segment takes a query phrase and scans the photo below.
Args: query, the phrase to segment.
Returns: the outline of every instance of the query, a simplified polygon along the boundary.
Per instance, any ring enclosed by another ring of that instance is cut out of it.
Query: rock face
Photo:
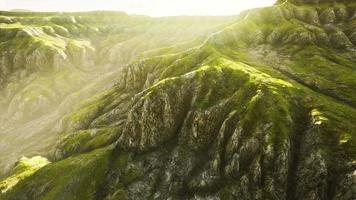
[[[63,119],[62,124],[64,132],[52,155],[53,162],[18,183],[0,196],[4,199],[103,199],[107,200],[122,199],[274,199],[309,200],[340,199],[353,200],[356,196],[356,84],[356,49],[353,37],[355,30],[355,3],[339,0],[337,4],[318,4],[322,1],[302,1],[311,4],[301,5],[296,1],[242,13],[235,23],[212,35],[199,46],[172,53],[168,48],[146,53],[146,58],[137,60],[124,67],[118,75],[116,84],[82,103],[78,108]]]

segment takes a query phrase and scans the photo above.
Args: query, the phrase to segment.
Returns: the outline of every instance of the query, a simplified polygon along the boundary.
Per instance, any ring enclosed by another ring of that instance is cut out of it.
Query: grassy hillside
[[[231,23],[237,17],[180,17],[152,18],[144,16],[131,16],[118,12],[62,13],[0,12],[0,145],[2,149],[0,153],[0,177],[11,168],[17,159],[23,155],[30,157],[39,154],[48,154],[50,148],[54,146],[62,130],[61,120],[66,113],[70,112],[81,99],[87,98],[117,82],[117,78],[125,66],[133,60],[141,57],[157,55],[160,51],[169,52],[177,52],[189,48],[202,41],[210,34]]]
[[[356,81],[356,4],[350,1],[281,1],[274,6],[243,12],[234,23],[226,26],[196,45],[161,49],[141,54],[140,58],[134,59],[117,74],[116,83],[93,96],[84,100],[62,118],[61,137],[49,158],[52,162],[25,177],[15,185],[7,186],[18,172],[1,182],[7,190],[0,196],[4,199],[106,199],[272,199],[341,199],[352,200],[356,195]]]

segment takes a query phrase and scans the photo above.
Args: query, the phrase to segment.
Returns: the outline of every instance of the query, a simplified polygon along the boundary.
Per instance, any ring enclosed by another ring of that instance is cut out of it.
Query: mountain
[[[11,9],[10,12],[34,12],[32,10],[26,9]]]
[[[83,100],[69,108],[56,119],[61,119],[56,130],[59,135],[50,142],[45,140],[53,131],[42,133],[43,142],[32,136],[33,145],[51,144],[50,153],[30,158],[22,157],[8,176],[0,184],[3,192],[0,199],[106,199],[289,199],[293,200],[356,199],[356,86],[356,2],[331,0],[296,0],[291,1],[278,1],[274,6],[246,11],[235,18],[209,18],[205,27],[200,18],[188,31],[197,30],[198,23],[203,28],[194,35],[176,33],[182,40],[171,42],[169,48],[153,49],[167,45],[153,45],[162,42],[162,28],[173,27],[166,37],[170,39],[177,30],[177,26],[187,28],[187,23],[194,21],[191,17],[179,26],[175,17],[163,25],[153,35],[139,31],[144,39],[131,38],[129,43],[120,44],[125,50],[150,43],[154,46],[138,52],[122,66],[116,58],[127,58],[127,51],[101,54],[106,61],[112,56],[114,60],[106,70],[111,76],[98,78],[97,71],[92,75],[101,80],[88,87],[87,95],[79,95]],[[90,45],[77,45],[86,51],[71,57],[74,61],[84,57],[80,62],[93,62],[93,68],[106,66],[99,62],[94,62],[97,51],[91,50]],[[155,24],[168,19],[149,19]],[[215,28],[209,28],[213,19],[217,20]],[[202,38],[193,42],[186,42],[198,36]],[[149,20],[141,16],[133,16],[142,20]],[[94,79],[90,77],[78,85]],[[50,91],[58,91],[50,84]],[[33,14],[27,14],[28,19],[33,19]],[[74,14],[67,14],[68,19],[72,19]],[[3,145],[13,140],[2,140]],[[88,66],[85,64],[74,64],[73,66]],[[123,24],[131,17],[126,15]],[[97,22],[98,26],[106,23],[102,21]],[[149,42],[157,34],[158,39]],[[111,34],[118,31],[110,28]],[[20,76],[14,82],[22,81]],[[59,14],[51,14],[52,18]],[[22,77],[32,77],[27,74]],[[108,20],[110,24],[115,20]]]
[[[50,150],[54,145],[63,131],[62,118],[81,101],[110,86],[117,82],[116,78],[129,62],[140,57],[153,56],[161,51],[174,53],[198,44],[208,35],[219,30],[225,26],[232,23],[236,17],[179,17],[153,18],[142,16],[129,16],[125,13],[96,11],[88,13],[30,13],[4,12],[0,13],[0,111],[0,144],[2,151],[0,151],[0,176],[9,171],[15,162],[23,155],[31,157],[39,154],[48,156]]]

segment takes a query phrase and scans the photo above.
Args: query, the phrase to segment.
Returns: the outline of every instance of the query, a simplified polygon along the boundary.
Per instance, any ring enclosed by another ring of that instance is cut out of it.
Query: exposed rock
[[[336,16],[333,8],[328,8],[324,10],[320,13],[320,18],[323,23],[327,24],[331,24],[335,22],[336,20]]]
[[[356,25],[349,21],[344,10],[317,4],[330,0],[295,0],[272,7],[253,10],[242,14],[236,23],[213,35],[199,46],[183,51],[161,50],[121,68],[117,76],[118,82],[97,95],[85,101],[62,121],[66,134],[56,147],[57,160],[19,183],[0,197],[6,199],[143,199],[296,199],[338,199],[353,200],[355,195],[356,83],[354,79],[356,58],[352,35],[348,33]],[[59,22],[79,23],[83,19],[60,18]],[[110,57],[110,62],[114,62],[115,56],[108,48],[104,48]],[[114,49],[121,49],[127,44],[119,42]],[[336,1],[348,8],[349,4],[345,1]],[[119,51],[119,56],[127,57],[123,51]],[[59,170],[67,173],[58,175]]]

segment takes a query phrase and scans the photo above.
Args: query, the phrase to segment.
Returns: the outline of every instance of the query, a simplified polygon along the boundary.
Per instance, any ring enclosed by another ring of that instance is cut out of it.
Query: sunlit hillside
[[[291,0],[278,2],[274,5],[245,11],[236,16],[214,17],[151,17],[114,12],[45,13],[27,12],[0,12],[0,22],[0,174],[0,200],[84,200],[159,199],[324,200],[355,200],[356,194],[356,2],[343,0]]]
[[[0,57],[1,62],[0,79],[1,84],[0,93],[0,106],[2,111],[0,115],[0,143],[3,149],[0,153],[0,165],[2,169],[0,174],[6,172],[21,155],[31,156],[39,153],[48,155],[49,151],[58,139],[60,133],[66,131],[66,121],[63,117],[82,100],[118,82],[117,78],[131,61],[148,56],[154,56],[162,51],[166,53],[173,53],[188,49],[204,41],[207,35],[219,30],[233,21],[235,17],[181,17],[153,18],[141,16],[129,16],[123,13],[112,12],[70,13],[65,14],[53,13],[15,13],[3,12],[0,20],[1,48]]]

